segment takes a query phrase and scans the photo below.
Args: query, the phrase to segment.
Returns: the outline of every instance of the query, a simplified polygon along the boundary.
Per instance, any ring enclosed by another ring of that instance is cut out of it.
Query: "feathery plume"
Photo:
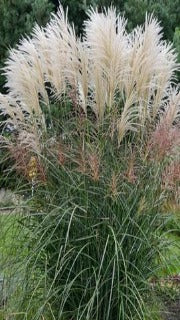
[[[136,132],[137,131],[138,123],[137,125],[138,110],[137,106],[135,104],[136,100],[134,91],[133,93],[132,91],[131,94],[126,100],[124,104],[123,110],[120,117],[117,122],[118,140],[118,142],[119,146],[121,142],[125,135],[128,130]]]
[[[160,108],[164,103],[163,99],[167,97],[167,91],[175,76],[175,70],[177,69],[176,58],[172,46],[161,40],[162,35],[160,26],[156,19],[151,16],[146,16],[146,19],[144,27],[137,27],[129,36],[130,49],[129,58],[129,64],[128,81],[126,82],[125,91],[127,98],[135,88],[139,107],[139,112],[141,125],[145,124],[146,119],[155,118]]]
[[[161,28],[154,16],[146,16],[145,27],[138,27],[129,34],[125,30],[126,20],[116,13],[116,9],[110,8],[102,13],[92,9],[88,12],[90,18],[85,23],[85,34],[81,40],[76,37],[74,29],[68,22],[67,14],[60,5],[57,15],[52,15],[52,19],[45,28],[35,26],[31,38],[23,39],[16,50],[11,50],[9,58],[4,69],[7,80],[7,86],[10,94],[6,97],[0,97],[0,106],[3,114],[9,114],[8,121],[27,132],[26,142],[34,133],[38,137],[40,130],[46,130],[45,117],[43,113],[44,107],[50,108],[52,96],[61,102],[64,96],[68,96],[77,108],[81,108],[87,117],[89,107],[94,112],[98,122],[102,122],[106,113],[118,114],[117,127],[119,145],[128,131],[138,131],[140,127],[145,129],[147,121],[155,125],[158,118],[164,119],[162,114],[165,109],[166,121],[171,118],[171,122],[176,121],[179,116],[179,95],[176,89],[171,90],[175,77],[175,72],[178,68],[176,61],[176,55],[171,45],[162,40]]]
[[[93,96],[94,110],[98,118],[103,119],[106,106],[111,110],[116,99],[116,94],[118,89],[123,89],[123,80],[126,74],[125,68],[127,64],[127,42],[125,30],[126,23],[125,19],[116,14],[116,10],[111,8],[100,14],[95,10],[91,9],[89,12],[89,20],[85,22],[85,42],[89,52],[90,66],[90,82]]]

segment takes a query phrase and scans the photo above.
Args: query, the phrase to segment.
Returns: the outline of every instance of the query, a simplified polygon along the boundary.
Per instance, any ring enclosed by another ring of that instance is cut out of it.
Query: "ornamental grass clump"
[[[31,37],[22,40],[17,49],[11,51],[4,70],[7,81],[8,95],[0,95],[0,104],[1,112],[4,116],[4,128],[1,140],[1,147],[7,158],[9,157],[13,166],[6,165],[8,170],[15,175],[18,182],[16,192],[24,195],[23,212],[18,218],[21,226],[26,233],[23,254],[17,254],[16,259],[23,269],[22,276],[17,283],[15,307],[9,300],[15,319],[98,320],[111,320],[145,319],[150,295],[150,281],[160,267],[165,246],[163,235],[165,216],[161,214],[163,206],[170,199],[177,202],[178,182],[178,169],[174,175],[176,181],[170,184],[166,177],[167,168],[178,168],[179,142],[179,115],[180,97],[175,84],[175,75],[179,67],[172,46],[163,41],[160,26],[156,19],[147,15],[144,26],[139,26],[128,35],[126,28],[126,20],[112,8],[100,13],[93,9],[89,10],[89,18],[84,24],[84,32],[81,38],[77,38],[73,27],[69,24],[67,16],[61,7],[45,28],[35,27]],[[18,149],[23,156],[19,160]],[[149,319],[154,319],[152,312]]]

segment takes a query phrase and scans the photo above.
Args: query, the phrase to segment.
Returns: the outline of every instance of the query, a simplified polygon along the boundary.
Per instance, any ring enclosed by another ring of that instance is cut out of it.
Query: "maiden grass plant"
[[[126,21],[111,8],[101,14],[94,10],[89,11],[89,20],[84,23],[84,35],[78,39],[68,21],[67,16],[60,7],[58,14],[53,16],[51,22],[43,29],[36,26],[31,38],[23,39],[17,50],[11,51],[5,70],[9,94],[0,96],[1,113],[6,116],[2,138],[2,148],[14,165],[8,169],[14,172],[19,185],[16,192],[24,195],[23,213],[19,217],[22,229],[26,231],[23,254],[17,254],[14,265],[22,263],[24,271],[15,291],[16,305],[10,304],[15,319],[98,320],[110,320],[147,319],[146,308],[150,298],[150,282],[160,266],[165,245],[162,234],[165,226],[165,216],[161,215],[164,204],[169,200],[178,205],[178,181],[179,163],[178,157],[180,136],[178,123],[180,95],[175,85],[175,74],[178,67],[172,46],[161,40],[159,23],[152,17],[146,17],[145,25],[137,28],[129,35],[126,31]],[[7,136],[7,128],[12,128]]]
[[[58,158],[45,158],[49,163],[46,185],[36,186],[33,198],[29,200],[29,206],[31,213],[20,220],[24,227],[29,230],[29,236],[24,245],[29,248],[27,258],[23,260],[24,267],[26,271],[24,292],[20,290],[20,301],[15,306],[25,313],[28,319],[39,319],[43,316],[48,319],[109,319],[144,319],[146,300],[148,301],[148,282],[158,269],[155,259],[161,260],[161,248],[164,244],[161,238],[161,230],[164,226],[162,216],[158,210],[162,200],[159,197],[159,184],[155,184],[152,169],[141,166],[141,171],[138,179],[129,181],[125,160],[128,154],[123,159],[122,151],[116,154],[117,150],[108,143],[102,156],[99,169],[95,166],[88,170],[88,163],[86,163],[86,173],[79,172],[79,167],[73,162],[66,167],[59,166],[54,162]]]

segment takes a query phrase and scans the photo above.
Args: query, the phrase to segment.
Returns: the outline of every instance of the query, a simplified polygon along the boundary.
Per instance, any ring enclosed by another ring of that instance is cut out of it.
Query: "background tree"
[[[178,53],[178,61],[180,61],[180,27],[177,27],[175,30],[174,36],[173,38],[173,42],[176,49]]]
[[[50,17],[50,13],[53,11],[54,7],[53,3],[48,0],[0,0],[0,44],[1,42],[0,51],[0,68],[2,68],[4,61],[8,55],[8,49],[15,46],[15,45],[23,35],[27,34],[27,35],[31,32],[33,27],[36,21],[40,25],[45,25]],[[3,91],[4,78],[1,73],[0,78],[0,90]]]

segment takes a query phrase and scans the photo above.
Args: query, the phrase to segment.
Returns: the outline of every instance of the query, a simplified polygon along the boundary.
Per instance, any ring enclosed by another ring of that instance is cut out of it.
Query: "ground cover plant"
[[[178,209],[179,175],[179,143],[180,139],[179,124],[180,95],[175,84],[178,66],[172,45],[163,41],[159,23],[151,16],[146,16],[144,25],[136,28],[129,34],[126,30],[127,21],[112,8],[100,13],[93,9],[89,11],[89,18],[84,24],[84,33],[81,39],[77,37],[61,6],[58,14],[53,16],[50,22],[45,28],[35,27],[31,38],[24,38],[16,49],[11,51],[4,70],[7,81],[8,94],[0,96],[0,107],[4,118],[4,129],[1,138],[1,151],[8,185],[13,175],[17,182],[15,193],[23,197],[21,209],[18,218],[20,228],[18,232],[25,232],[23,244],[20,236],[20,250],[15,256],[12,265],[24,270],[18,279],[14,293],[6,300],[12,319],[79,319],[99,320],[124,319],[155,319],[154,309],[148,311],[151,282],[163,262],[163,253],[168,243],[164,234],[168,220],[164,212],[167,207]]]

